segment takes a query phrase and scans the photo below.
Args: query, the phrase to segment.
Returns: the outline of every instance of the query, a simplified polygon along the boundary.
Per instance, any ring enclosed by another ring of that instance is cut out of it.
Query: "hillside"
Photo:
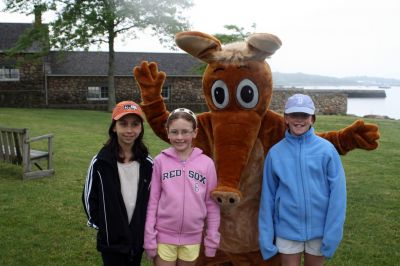
[[[275,86],[345,86],[343,85],[352,86],[400,86],[400,79],[391,79],[375,77],[359,76],[339,78],[335,77],[316,75],[307,74],[301,73],[289,73],[273,72],[273,81]]]

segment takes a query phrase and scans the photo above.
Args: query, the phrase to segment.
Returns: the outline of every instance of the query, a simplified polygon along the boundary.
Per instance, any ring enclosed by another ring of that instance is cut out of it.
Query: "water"
[[[336,90],[340,89],[355,90],[385,90],[386,94],[386,98],[348,98],[347,107],[347,114],[350,114],[362,117],[362,116],[371,114],[374,115],[388,116],[388,117],[396,119],[400,119],[400,86],[394,86],[388,89],[381,89],[376,86],[305,86],[304,89],[325,89]]]

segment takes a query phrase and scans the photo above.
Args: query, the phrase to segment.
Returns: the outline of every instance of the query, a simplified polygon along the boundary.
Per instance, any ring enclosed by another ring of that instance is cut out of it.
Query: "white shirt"
[[[128,215],[128,219],[129,223],[130,223],[135,207],[136,203],[139,179],[139,164],[136,160],[128,163],[117,163],[118,167],[119,176],[121,185],[121,191],[125,205],[126,210]]]

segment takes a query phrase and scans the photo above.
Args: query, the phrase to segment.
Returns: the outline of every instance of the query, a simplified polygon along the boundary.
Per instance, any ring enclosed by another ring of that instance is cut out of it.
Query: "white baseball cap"
[[[291,96],[290,96],[287,101],[285,105],[285,109],[284,113],[286,114],[295,113],[306,113],[312,115],[316,114],[315,113],[315,108],[314,104],[312,100],[308,95],[300,94],[295,94]]]

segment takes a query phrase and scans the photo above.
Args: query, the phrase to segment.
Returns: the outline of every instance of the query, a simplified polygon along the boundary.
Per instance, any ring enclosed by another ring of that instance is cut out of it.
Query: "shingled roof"
[[[182,53],[162,53],[140,52],[115,52],[115,76],[131,76],[133,67],[139,65],[143,61],[156,62],[161,70],[165,72],[170,76],[200,76],[198,69],[201,65],[200,61],[190,55]],[[47,57],[48,67],[49,71],[48,75],[61,76],[107,76],[108,66],[108,52],[74,51],[67,52],[51,51]],[[18,40],[19,36],[34,25],[28,23],[0,23],[0,53],[14,46]],[[24,52],[32,53],[40,51],[37,47],[33,47]]]
[[[198,69],[202,63],[199,60],[187,54],[179,53],[160,53],[138,52],[115,52],[115,76],[131,76],[133,67],[140,65],[142,61],[157,62],[159,69],[165,72],[170,76],[200,76]],[[60,76],[106,76],[108,68],[108,52],[88,52],[84,51],[64,52],[63,53],[52,51],[49,55],[48,60],[50,68],[50,72],[49,75]]]
[[[27,30],[33,27],[34,26],[30,23],[0,23],[0,52],[4,52],[4,51],[13,47],[16,43],[21,35]],[[39,52],[40,50],[39,46],[35,44],[27,50],[24,52],[30,53]]]

